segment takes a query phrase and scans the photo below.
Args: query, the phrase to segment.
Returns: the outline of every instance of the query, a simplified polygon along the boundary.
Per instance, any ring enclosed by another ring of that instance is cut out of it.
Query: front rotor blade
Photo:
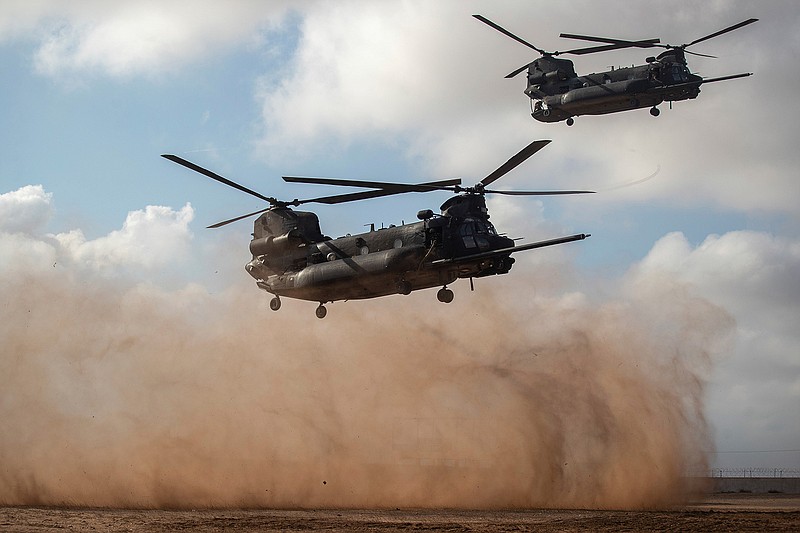
[[[686,47],[691,46],[698,43],[718,36],[758,21],[756,18],[752,18],[739,23],[716,32],[700,38],[683,46]]]
[[[684,50],[684,53],[693,55],[698,56],[710,58],[717,58],[717,56],[699,53],[687,50]]]
[[[273,204],[277,203],[276,198],[267,197],[257,192],[238,184],[211,171],[175,155],[169,154],[163,154],[162,157],[181,165],[229,186]]]
[[[356,187],[374,188],[405,192],[422,192],[438,190],[444,187],[450,187],[461,184],[461,180],[458,178],[433,182],[426,184],[403,184],[387,182],[342,179],[338,178],[310,177],[288,177],[284,176],[284,181],[292,183],[298,183],[317,184],[341,186]]]
[[[641,47],[651,47],[653,44],[661,42],[659,38],[651,39],[646,39],[633,41],[602,37],[588,36],[575,34],[561,33],[560,37],[564,38],[594,42]]]
[[[585,194],[592,194],[597,191],[579,190],[566,190],[544,191],[517,191],[495,190],[488,190],[484,189],[483,192],[485,193],[506,195],[515,196],[535,196],[558,195]]]
[[[507,173],[512,170],[531,156],[543,148],[552,141],[548,140],[538,140],[531,143],[486,177],[480,182],[483,186],[487,186]]]
[[[336,204],[356,201],[406,193],[412,191],[400,190],[389,190],[384,189],[380,190],[374,190],[355,193],[345,194],[319,198],[310,200],[310,202],[332,205]]]
[[[582,48],[558,52],[557,55],[565,54],[578,55],[583,55],[588,54],[634,47],[637,45],[617,44],[608,44],[606,45]],[[652,44],[638,46],[640,47],[652,47]]]
[[[473,17],[507,36],[524,45],[538,52],[544,56],[547,52],[537,47],[515,35],[509,31],[486,18],[478,14],[474,14]]]
[[[558,55],[563,54],[582,55],[600,52],[634,47],[641,48],[650,48],[657,45],[658,39],[651,39],[634,42],[626,42],[610,43],[605,45],[590,47],[569,50],[561,52],[557,52]]]
[[[311,202],[329,204],[335,204],[360,200],[413,192],[427,192],[439,190],[444,190],[456,192],[456,186],[460,183],[461,179],[451,179],[424,183],[412,186],[412,188],[391,189],[387,188],[383,189],[346,194],[332,196],[300,201],[299,203],[309,203]],[[451,184],[455,186],[448,186]]]

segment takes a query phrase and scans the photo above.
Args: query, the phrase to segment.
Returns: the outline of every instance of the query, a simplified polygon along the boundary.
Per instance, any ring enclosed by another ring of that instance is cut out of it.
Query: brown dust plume
[[[330,304],[326,320],[313,318],[313,303],[286,301],[278,314],[267,310],[265,295],[248,284],[214,295],[195,285],[176,290],[65,275],[54,270],[0,281],[0,503],[6,505],[60,505],[179,508],[240,506],[325,507],[656,507],[682,500],[689,489],[686,474],[704,467],[710,439],[701,401],[711,355],[722,347],[731,322],[724,313],[667,280],[633,274],[617,296],[602,302],[566,292],[552,277],[519,271],[504,279],[481,280],[475,293],[456,283],[456,301],[448,306],[436,302],[433,290],[371,301]]]

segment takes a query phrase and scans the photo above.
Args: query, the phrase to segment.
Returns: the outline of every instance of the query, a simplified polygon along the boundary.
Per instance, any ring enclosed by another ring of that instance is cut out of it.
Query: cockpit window
[[[682,66],[678,65],[673,65],[672,70],[672,74],[673,80],[678,82],[687,80],[686,72],[686,68]]]
[[[475,229],[476,234],[482,234],[497,235],[496,230],[490,222],[486,221],[474,221]]]

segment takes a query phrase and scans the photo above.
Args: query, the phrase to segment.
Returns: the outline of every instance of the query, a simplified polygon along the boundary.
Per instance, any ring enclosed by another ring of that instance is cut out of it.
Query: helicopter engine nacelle
[[[272,253],[272,254],[284,252],[297,247],[304,242],[300,233],[296,228],[283,235],[263,237],[251,240],[249,248],[253,256],[258,256]]]

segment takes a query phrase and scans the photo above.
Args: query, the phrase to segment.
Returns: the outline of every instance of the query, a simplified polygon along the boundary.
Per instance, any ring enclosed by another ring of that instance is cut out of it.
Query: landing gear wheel
[[[412,288],[410,283],[407,281],[403,280],[397,283],[397,291],[399,294],[406,295],[410,294],[412,292]]]
[[[650,114],[655,117],[656,117],[660,115],[660,110],[656,107],[655,106],[650,109]]]
[[[269,305],[271,310],[273,311],[277,311],[279,310],[281,306],[281,302],[278,296],[275,296],[275,297],[271,299]]]
[[[572,126],[574,123],[574,119],[571,117],[570,117],[566,119],[566,125],[568,126]]]
[[[321,302],[320,305],[316,308],[315,313],[317,318],[322,319],[327,315],[327,310]]]
[[[440,302],[445,303],[451,303],[454,298],[454,293],[449,289],[444,287],[437,292],[437,298]]]

